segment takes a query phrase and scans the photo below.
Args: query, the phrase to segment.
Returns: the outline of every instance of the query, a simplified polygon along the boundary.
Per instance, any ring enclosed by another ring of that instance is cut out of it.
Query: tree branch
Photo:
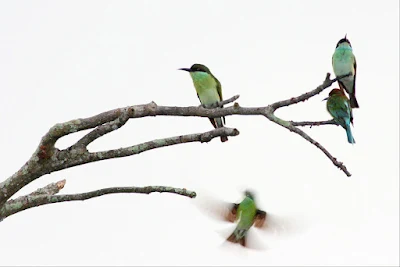
[[[81,148],[86,149],[87,145],[88,145],[97,139],[102,136],[118,129],[122,127],[129,119],[128,113],[124,111],[119,117],[112,121],[99,126],[76,142],[71,148]]]
[[[315,121],[317,122],[312,121],[308,121],[298,122],[290,121],[290,123],[294,126],[310,126],[310,129],[313,126],[330,125],[334,125],[339,126],[339,124],[335,121],[332,119],[333,120],[321,121]]]
[[[200,143],[209,142],[216,137],[225,136],[237,136],[240,132],[236,129],[222,127],[203,133],[185,135],[153,140],[151,141],[129,147],[112,150],[97,152],[90,153],[88,162],[92,162],[102,160],[129,156],[141,153],[143,152],[161,147],[192,142],[202,142]]]
[[[322,145],[313,139],[303,131],[296,127],[295,127],[289,122],[284,121],[278,118],[273,114],[268,114],[270,120],[286,128],[290,131],[295,133],[299,135],[321,150],[332,162],[332,163],[340,169],[349,177],[351,176],[351,173],[349,173],[345,165],[341,162],[337,161],[337,159],[330,154]]]
[[[136,145],[119,149],[96,152],[91,153],[86,150],[82,150],[78,145],[71,148],[60,151],[56,150],[52,157],[43,159],[38,156],[33,155],[29,161],[16,173],[0,184],[0,207],[14,194],[26,185],[45,174],[92,162],[114,158],[124,157],[133,155],[157,148],[192,142],[208,142],[217,137],[224,136],[235,136],[239,135],[239,131],[235,129],[224,127],[201,133],[191,134],[172,137],[154,140]]]
[[[191,142],[208,142],[214,138],[222,136],[235,136],[239,134],[238,130],[224,127],[203,133],[185,135],[166,138],[151,141],[124,148],[90,153],[85,147],[96,139],[123,126],[129,119],[153,116],[191,116],[212,118],[233,115],[261,115],[289,130],[299,135],[317,147],[331,160],[333,164],[341,169],[347,176],[351,175],[343,164],[337,161],[324,147],[295,126],[334,124],[328,122],[296,122],[286,121],[275,116],[274,112],[279,108],[295,104],[306,100],[327,88],[338,79],[346,77],[350,74],[330,80],[330,74],[328,73],[323,83],[315,89],[302,95],[285,100],[276,102],[270,105],[262,107],[241,107],[237,102],[232,106],[224,108],[184,107],[160,106],[153,102],[149,104],[130,106],[107,111],[91,117],[78,119],[54,125],[42,138],[36,150],[28,161],[14,174],[0,184],[0,209],[9,198],[26,185],[43,175],[71,167],[101,160],[129,156],[157,148]],[[69,134],[88,129],[94,129],[67,149],[60,150],[55,147],[57,140]],[[238,95],[218,103],[218,107],[236,100]]]
[[[132,193],[150,194],[155,192],[164,193],[172,193],[192,198],[196,198],[196,192],[188,190],[184,188],[183,189],[165,186],[147,186],[145,187],[113,187],[101,189],[84,193],[59,195],[49,194],[31,194],[20,197],[14,200],[9,200],[0,210],[0,221],[11,215],[27,209],[44,205],[70,201],[81,201],[109,194]],[[65,180],[59,182],[65,184]],[[53,186],[54,184],[48,185]]]
[[[330,73],[327,73],[326,77],[323,83],[315,89],[309,92],[303,94],[297,97],[295,97],[285,100],[276,102],[271,105],[274,110],[275,110],[282,107],[292,105],[301,102],[303,102],[316,95],[320,93],[325,89],[331,86],[336,81],[352,75],[352,73],[349,73],[345,75],[339,76],[331,80],[330,79]]]
[[[309,98],[318,94],[330,86],[336,81],[351,75],[351,72],[345,75],[339,76],[332,80],[330,80],[330,73],[327,73],[326,77],[323,83],[315,89],[309,92],[307,92],[297,97],[295,97],[285,100],[276,102],[270,105],[270,109],[266,113],[266,117],[272,121],[278,124],[292,132],[296,133],[314,145],[322,151],[332,162],[336,166],[340,169],[349,177],[351,176],[346,167],[342,162],[337,161],[337,159],[330,154],[324,147],[300,129],[295,127],[292,122],[283,120],[274,115],[274,112],[279,108],[295,104],[309,99]],[[313,125],[332,124],[336,124],[336,122],[331,123],[329,122],[308,122]],[[296,124],[300,126],[298,122]]]
[[[241,95],[236,95],[228,99],[224,100],[221,101],[213,105],[211,105],[207,108],[217,108],[217,107],[221,108],[225,105],[233,102],[239,98],[240,96]],[[203,107],[203,105],[199,105],[202,107]]]
[[[60,190],[63,189],[66,183],[66,181],[65,179],[54,183],[52,183],[42,188],[40,188],[29,194],[29,196],[48,195],[54,195],[58,193],[59,193]],[[18,199],[18,198],[14,200],[17,201]]]

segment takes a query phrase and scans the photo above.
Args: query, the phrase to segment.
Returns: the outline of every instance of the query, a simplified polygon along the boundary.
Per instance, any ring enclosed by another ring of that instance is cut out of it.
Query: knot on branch
[[[55,183],[52,183],[42,188],[40,188],[33,192],[28,195],[29,196],[48,195],[54,195],[58,193],[59,193],[60,190],[63,189],[66,183],[66,180],[64,179]]]
[[[148,111],[148,114],[152,116],[156,116],[157,115],[156,110],[157,112],[157,107],[158,107],[156,103],[153,101],[151,102],[147,104],[146,104],[144,108],[147,113]]]
[[[328,72],[326,75],[326,77],[324,83],[328,81],[330,81],[330,75],[332,75]]]
[[[51,158],[51,157],[54,153],[54,149],[55,150],[53,146],[46,145],[42,144],[43,145],[40,145],[38,150],[37,151],[37,155],[40,161],[41,160],[45,160]]]
[[[200,141],[201,143],[208,142],[217,137],[226,136],[236,136],[240,134],[240,132],[235,128],[231,128],[224,127],[220,128],[217,128],[211,131],[200,134]]]

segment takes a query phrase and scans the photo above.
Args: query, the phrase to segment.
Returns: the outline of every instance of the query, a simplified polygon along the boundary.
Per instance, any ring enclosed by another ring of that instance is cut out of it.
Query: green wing
[[[217,85],[217,91],[220,99],[218,100],[221,101],[223,100],[222,91],[221,83],[219,81],[216,77],[214,77],[216,81]],[[226,125],[225,117],[222,117],[224,125],[225,123]]]
[[[217,85],[217,90],[219,97],[219,101],[222,101],[223,100],[222,91],[221,83],[219,82],[217,78],[214,77],[216,81]]]
[[[355,56],[353,54],[354,64],[353,63],[354,70],[353,85],[353,93],[355,96],[356,87],[355,89],[356,85],[355,86],[356,79],[357,65]]]
[[[343,100],[339,98],[341,97],[333,97],[328,103],[328,111],[341,126],[346,129],[346,125],[345,118],[349,118],[351,123],[352,121],[352,113],[350,107],[350,103],[348,99],[345,100],[347,101],[341,101]]]

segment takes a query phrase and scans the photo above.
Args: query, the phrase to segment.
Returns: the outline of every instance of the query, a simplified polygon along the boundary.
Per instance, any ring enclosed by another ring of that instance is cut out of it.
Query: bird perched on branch
[[[356,91],[356,60],[352,48],[351,44],[346,35],[345,37],[340,40],[337,44],[335,51],[332,57],[332,63],[334,72],[337,77],[351,73],[351,75],[341,79],[338,82],[340,88],[345,90],[349,94],[350,100],[350,104],[352,108],[360,108],[355,95]]]
[[[214,105],[223,100],[222,93],[221,85],[217,78],[215,77],[207,67],[201,64],[195,64],[188,68],[181,68],[178,70],[183,70],[189,72],[191,77],[199,99],[202,105],[206,108],[208,108]],[[209,118],[214,128],[219,128],[224,126],[225,122],[225,117],[220,118]],[[225,136],[221,136],[221,142],[229,141],[227,140],[229,139]]]
[[[329,93],[329,97],[328,97],[323,100],[327,100],[327,109],[336,122],[340,125],[346,130],[347,138],[349,143],[354,144],[355,142],[354,138],[352,134],[350,124],[353,123],[353,118],[351,106],[349,100],[342,89],[335,88]]]

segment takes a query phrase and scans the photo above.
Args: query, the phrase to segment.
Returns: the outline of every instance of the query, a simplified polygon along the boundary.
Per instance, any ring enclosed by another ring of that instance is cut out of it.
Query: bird
[[[359,108],[355,93],[356,93],[356,72],[357,66],[356,61],[350,41],[347,38],[347,33],[344,38],[340,39],[336,46],[335,52],[332,57],[332,63],[334,72],[336,77],[345,75],[351,73],[351,75],[341,79],[338,81],[340,89],[344,89],[349,95],[351,108]]]
[[[346,95],[342,89],[334,88],[336,89],[331,90],[328,97],[323,100],[327,100],[327,109],[330,114],[336,122],[346,130],[347,138],[349,143],[354,144],[355,142],[354,138],[352,134],[350,124],[354,123],[353,122],[353,117],[351,105],[349,100]]]
[[[235,229],[232,233],[226,240],[233,243],[237,243],[246,248],[246,236],[249,230],[253,225],[259,228],[263,227],[264,223],[266,219],[267,213],[257,208],[255,201],[254,195],[251,191],[247,190],[244,193],[245,197],[239,204],[233,203],[229,212],[227,213],[226,220],[233,222],[238,221]]]
[[[194,64],[189,68],[182,68],[178,69],[189,72],[193,82],[198,97],[201,103],[205,108],[209,108],[223,100],[221,84],[218,80],[205,65],[199,64]],[[225,117],[219,117],[217,118],[209,118],[214,128],[220,128],[224,126],[225,122]],[[222,143],[229,140],[225,135],[220,137]]]
[[[304,223],[306,220],[301,213],[294,216],[284,216],[269,212],[268,213],[260,209],[256,203],[254,190],[246,188],[243,192],[244,196],[240,202],[233,203],[224,201],[214,196],[204,188],[199,187],[196,191],[199,197],[193,203],[198,209],[209,217],[225,222],[234,223],[234,229],[230,229],[228,233],[224,231],[220,233],[225,241],[224,243],[230,243],[237,244],[245,248],[258,250],[266,248],[260,238],[264,239],[268,236],[271,242],[277,238],[283,238],[303,231],[307,227]]]

